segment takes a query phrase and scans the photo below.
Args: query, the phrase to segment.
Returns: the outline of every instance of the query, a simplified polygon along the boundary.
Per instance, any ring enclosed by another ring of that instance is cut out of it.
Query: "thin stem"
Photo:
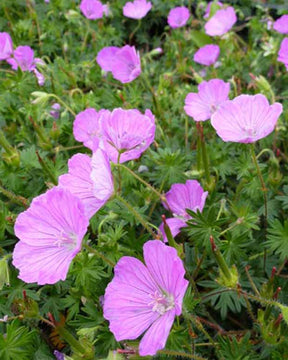
[[[165,354],[163,355],[173,356],[177,357],[177,356],[191,359],[200,360],[207,360],[207,359],[196,355],[188,354],[183,352],[179,352],[170,350],[161,350],[157,352],[160,354]]]
[[[133,176],[139,181],[143,184],[153,192],[160,198],[160,200],[166,203],[166,200],[164,195],[163,195],[151,185],[139,176],[132,170],[124,165],[119,163],[113,165],[124,168],[125,169]]]
[[[55,325],[50,321],[41,316],[38,318],[43,322],[44,322],[50,326],[54,328],[55,328]]]
[[[49,96],[54,98],[62,104],[75,118],[76,114],[73,110],[72,110],[70,106],[66,104],[63,100],[56,95],[54,94],[49,94]]]
[[[136,211],[134,207],[130,205],[127,201],[118,194],[115,194],[115,198],[119,200],[135,217],[150,234],[151,234],[154,240],[155,236],[155,235],[151,228],[148,225],[141,215]]]
[[[86,350],[85,349],[75,337],[66,329],[63,327],[59,326],[58,325],[57,330],[62,338],[74,349],[80,352],[82,355],[85,354]]]
[[[65,147],[59,146],[54,149],[53,152],[57,153],[62,151],[66,151],[80,149],[85,147],[82,145],[74,145],[76,146]]]
[[[201,148],[202,158],[204,169],[206,180],[209,185],[211,182],[210,174],[209,169],[209,162],[207,152],[206,145],[203,132],[203,126],[201,122],[197,122],[196,127],[197,125],[199,139],[200,139]]]
[[[10,145],[5,136],[3,132],[3,131],[0,130],[0,143],[3,148],[4,148],[8,155],[12,155],[14,150],[12,146]]]
[[[118,174],[118,192],[120,195],[121,191],[121,173],[120,166],[117,166]],[[117,165],[121,164],[120,163],[121,152],[119,150],[118,152]]]
[[[230,271],[225,260],[220,251],[215,245],[213,237],[211,235],[210,240],[212,248],[212,251],[219,266],[223,274],[229,281],[232,280],[232,276]]]
[[[235,223],[231,225],[220,233],[219,235],[221,236],[225,234],[227,232],[231,230],[238,225],[239,225],[239,222],[236,221]]]
[[[53,184],[56,185],[57,185],[58,182],[57,179],[49,167],[46,163],[41,157],[38,151],[36,151],[36,153],[39,163],[41,166],[43,170],[50,179]]]
[[[16,204],[23,206],[24,208],[28,208],[29,202],[27,199],[21,196],[17,195],[1,186],[1,182],[0,185],[0,193],[1,193],[11,200],[13,202]]]
[[[256,156],[254,146],[255,145],[251,144],[250,148],[252,159],[256,169],[259,180],[261,184],[261,189],[263,193],[264,200],[265,216],[265,229],[267,226],[268,208],[267,203],[267,190],[258,162]]]
[[[129,38],[129,42],[131,45],[131,42],[135,34],[139,29],[141,25],[141,18],[138,22],[138,23],[133,32],[130,34]]]
[[[114,263],[109,259],[106,257],[96,249],[92,247],[87,244],[83,244],[83,247],[88,251],[94,254],[100,258],[106,263],[110,266],[113,267],[115,266],[115,263]]]
[[[197,266],[192,275],[192,279],[193,277],[194,281],[197,277],[200,270],[202,264],[207,254],[206,248],[203,252],[202,256],[200,260],[197,265]]]
[[[250,147],[250,150],[253,162],[257,171],[258,177],[261,184],[264,201],[264,236],[266,237],[267,224],[268,214],[267,195],[267,189],[258,163],[255,152],[254,146],[253,142]],[[266,249],[264,249],[263,262],[264,272],[265,274],[266,262],[266,258],[267,254],[266,253]]]
[[[245,271],[247,276],[252,288],[253,288],[254,291],[257,296],[260,296],[260,294],[251,276],[250,277],[249,268],[248,266],[245,266]]]
[[[157,113],[157,117],[159,117],[164,123],[165,121],[165,119],[163,117],[163,111],[157,97],[151,84],[148,78],[144,72],[142,72],[141,77],[143,80],[145,88],[146,88],[151,92],[153,100],[154,105]],[[162,128],[158,126],[164,138],[164,133]]]

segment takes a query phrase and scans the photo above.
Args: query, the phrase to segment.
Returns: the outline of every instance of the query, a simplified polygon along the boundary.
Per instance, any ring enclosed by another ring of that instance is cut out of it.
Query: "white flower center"
[[[152,311],[159,313],[161,315],[175,307],[174,299],[173,295],[160,293],[156,290],[154,294],[150,294],[149,296],[152,300],[148,305],[152,305]]]
[[[60,248],[61,247],[66,247],[68,250],[72,250],[76,247],[77,243],[77,236],[75,233],[69,232],[71,233],[66,233],[63,231],[61,231],[57,237],[53,244],[54,245]]]
[[[251,126],[244,126],[243,128],[244,132],[248,135],[247,136],[251,137],[255,137],[257,133],[256,129]]]

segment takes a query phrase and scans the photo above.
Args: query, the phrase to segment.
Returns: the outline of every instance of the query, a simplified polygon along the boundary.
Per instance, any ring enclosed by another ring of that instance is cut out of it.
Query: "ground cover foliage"
[[[4,61],[0,62],[0,140],[1,144],[0,187],[0,360],[55,359],[54,350],[64,353],[66,359],[139,359],[138,348],[139,340],[116,342],[103,315],[103,297],[107,284],[113,279],[113,266],[122,256],[132,256],[143,260],[143,246],[152,236],[146,229],[151,228],[157,239],[162,238],[157,229],[162,221],[161,215],[172,216],[163,206],[159,197],[145,182],[164,194],[176,183],[184,183],[189,179],[198,180],[208,194],[202,213],[187,211],[192,218],[176,238],[174,245],[183,261],[189,286],[183,302],[182,315],[175,320],[165,347],[155,355],[154,359],[285,359],[288,355],[288,288],[287,284],[288,228],[287,135],[288,77],[286,67],[276,59],[284,35],[266,26],[285,12],[284,1],[229,1],[236,11],[238,20],[231,31],[221,37],[210,37],[204,33],[206,1],[152,0],[153,7],[141,23],[123,16],[124,0],[114,0],[109,3],[110,15],[94,21],[86,19],[79,9],[79,1],[51,0],[49,4],[39,0],[2,1],[0,8],[0,30],[11,35],[14,46],[29,45],[44,63],[36,66],[45,77],[45,86],[40,86],[33,72],[14,70]],[[111,110],[116,108],[145,110],[150,108],[156,119],[156,133],[154,142],[139,159],[129,161],[122,167],[112,166],[115,188],[131,207],[113,196],[92,218],[81,250],[72,261],[66,280],[44,286],[26,283],[18,278],[18,270],[12,265],[11,258],[17,239],[13,231],[17,216],[26,209],[34,198],[56,185],[59,176],[67,172],[67,161],[75,154],[92,152],[74,139],[73,124],[76,114],[90,107]],[[242,94],[264,94],[271,104],[276,101],[283,105],[283,111],[273,132],[253,145],[265,186],[260,181],[250,145],[223,141],[218,137],[209,120],[203,123],[203,135],[209,160],[208,177],[203,162],[198,124],[183,111],[184,102],[188,92],[197,92],[197,84],[217,77],[230,83],[230,99]],[[114,79],[111,73],[105,75],[95,60],[99,51],[106,46],[121,46],[133,44],[140,53],[142,72],[134,81],[124,84]],[[220,53],[218,66],[205,67],[193,61],[194,52],[208,43],[219,44]],[[171,8],[182,5],[189,7],[191,16],[186,26],[172,30],[167,23],[167,16]],[[58,120],[50,114],[54,103],[60,104]],[[267,198],[267,217],[264,202],[263,191]],[[129,169],[144,181],[137,179]]]

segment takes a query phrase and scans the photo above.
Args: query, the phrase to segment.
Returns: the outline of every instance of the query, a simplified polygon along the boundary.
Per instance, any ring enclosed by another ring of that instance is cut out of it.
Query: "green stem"
[[[265,216],[265,221],[264,225],[266,230],[267,224],[268,211],[267,200],[267,190],[258,162],[256,156],[254,146],[254,144],[251,144],[250,149],[251,154],[253,162],[255,166],[259,180],[261,184],[261,189],[263,193],[264,200]]]
[[[219,266],[221,270],[224,275],[228,280],[232,280],[232,276],[225,260],[222,255],[220,251],[216,246],[212,237],[210,237],[210,239],[212,247],[212,251]]]
[[[165,119],[163,117],[163,111],[156,95],[155,94],[154,90],[148,78],[144,72],[142,72],[141,77],[144,83],[145,88],[146,88],[151,92],[153,100],[153,103],[156,110],[157,117],[163,121],[164,123],[165,121]],[[164,136],[164,133],[162,128],[161,127],[159,128],[163,136]]]
[[[56,95],[54,94],[49,94],[49,96],[54,98],[64,106],[75,118],[76,114],[76,113],[72,110],[70,106],[66,104],[63,100]]]
[[[151,234],[154,240],[155,236],[155,235],[151,228],[148,226],[146,222],[140,214],[136,211],[134,207],[130,205],[127,201],[118,194],[115,194],[115,198],[121,202],[135,217],[150,234]]]
[[[38,151],[36,151],[36,154],[39,162],[42,168],[46,174],[50,179],[53,184],[56,185],[58,184],[57,179],[49,167],[44,161],[41,157]]]
[[[121,191],[121,173],[120,166],[117,166],[118,174],[118,192],[120,195]],[[120,153],[120,151],[118,152],[117,165],[121,164],[120,163],[121,151]]]
[[[206,145],[203,132],[203,126],[201,122],[197,122],[196,126],[197,126],[198,131],[198,135],[200,139],[201,148],[202,158],[204,169],[206,180],[209,185],[211,182],[210,174],[209,169],[209,163],[208,156],[207,152]]]
[[[113,267],[115,266],[115,263],[114,263],[109,259],[106,257],[96,249],[92,247],[87,244],[83,244],[83,247],[88,251],[96,255],[96,256],[100,258],[106,263],[110,266]]]
[[[0,183],[0,193],[2,193],[13,202],[16,204],[20,205],[26,208],[28,208],[28,203],[29,203],[27,199],[21,196],[16,195],[10,191],[2,187]]]
[[[135,34],[139,29],[141,25],[141,18],[138,22],[138,23],[136,27],[132,33],[130,34],[129,38],[129,42],[131,45],[131,42]]]
[[[0,130],[0,144],[5,150],[8,155],[13,155],[14,150],[12,146],[10,145],[5,136],[2,130]]]
[[[194,281],[197,277],[202,264],[207,254],[206,248],[203,252],[202,256],[197,265],[197,266],[192,275],[192,279],[193,277]]]
[[[164,195],[163,195],[151,185],[139,176],[132,170],[126,166],[122,164],[118,163],[116,164],[114,164],[114,166],[121,167],[125,169],[134,177],[148,188],[157,195],[160,199],[162,201],[166,203],[166,199]]]
[[[85,354],[86,350],[85,349],[73,335],[67,330],[63,327],[57,327],[57,330],[62,338],[74,349],[81,353],[81,354]]]
[[[188,354],[183,352],[179,352],[170,350],[161,350],[157,352],[159,353],[157,354],[169,355],[167,356],[181,357],[190,359],[199,360],[207,360],[207,359],[196,355]]]

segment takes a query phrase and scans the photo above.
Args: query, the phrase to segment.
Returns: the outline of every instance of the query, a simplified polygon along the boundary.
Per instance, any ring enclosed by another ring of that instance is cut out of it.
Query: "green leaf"
[[[190,30],[189,35],[193,42],[199,47],[201,47],[210,43],[211,43],[211,38],[203,32],[195,30]]]
[[[0,334],[0,360],[30,360],[33,358],[35,338],[35,332],[30,330],[24,326],[19,326],[19,321],[13,321],[12,323],[7,325],[6,334]]]
[[[279,256],[281,261],[284,261],[285,259],[288,255],[288,221],[286,220],[285,219],[283,226],[282,223],[277,219],[272,222],[270,227],[268,229],[267,241],[265,242],[265,246],[272,251],[273,251]]]

